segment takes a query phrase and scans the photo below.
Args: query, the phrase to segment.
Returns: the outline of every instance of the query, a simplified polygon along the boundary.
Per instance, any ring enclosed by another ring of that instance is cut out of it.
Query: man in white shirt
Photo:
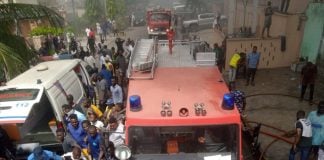
[[[123,94],[122,89],[117,83],[116,79],[114,77],[112,80],[112,86],[110,86],[110,89],[112,96],[113,101],[115,105],[122,105],[123,103]]]
[[[113,142],[115,147],[120,145],[124,144],[125,139],[124,126],[120,121],[119,123],[115,117],[110,117],[109,122],[108,128],[109,130],[110,135],[109,137],[109,141]]]
[[[62,156],[63,160],[87,160],[81,152],[81,149],[78,147],[74,147],[72,151],[73,152],[69,152],[63,155]]]
[[[87,54],[84,59],[85,63],[86,62],[94,68],[96,68],[96,61],[94,57],[90,54],[89,53],[88,51]]]
[[[87,37],[89,37],[90,29],[87,27],[85,30]]]
[[[134,27],[135,20],[135,16],[134,13],[132,13],[131,18],[131,27]]]
[[[106,63],[105,57],[101,52],[99,59],[99,70],[103,69],[102,68],[102,65],[105,65]]]

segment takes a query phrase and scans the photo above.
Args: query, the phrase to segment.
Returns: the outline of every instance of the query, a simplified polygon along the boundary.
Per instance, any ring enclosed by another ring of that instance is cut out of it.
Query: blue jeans
[[[293,151],[291,148],[289,156],[289,160],[295,160],[295,156],[299,151],[300,153],[300,160],[307,160],[309,155],[310,149],[310,147],[298,147],[297,145],[296,151]]]

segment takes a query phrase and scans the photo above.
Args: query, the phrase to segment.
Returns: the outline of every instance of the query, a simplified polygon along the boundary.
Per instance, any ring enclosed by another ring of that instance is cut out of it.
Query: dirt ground
[[[285,68],[263,69],[258,70],[255,79],[255,86],[245,86],[246,80],[239,74],[236,84],[236,88],[245,92],[247,99],[247,106],[246,108],[247,120],[263,123],[275,127],[284,131],[289,131],[293,130],[296,119],[296,112],[299,110],[303,110],[307,113],[317,109],[317,104],[320,100],[324,100],[324,82],[323,77],[317,79],[315,86],[314,100],[315,104],[310,106],[307,101],[299,102],[300,90],[299,86],[300,78],[300,73],[294,72],[288,67]],[[264,134],[260,134],[259,140],[262,150],[266,150],[265,157],[268,160],[287,160],[291,145],[283,141],[277,141],[270,145],[269,144],[275,139]],[[218,31],[214,32],[211,30],[203,30],[198,33],[202,40],[206,41],[211,44],[216,43],[220,43],[223,39],[223,35]],[[262,126],[261,131],[280,136],[284,133],[282,132]],[[304,99],[308,99],[309,93],[307,89]],[[223,73],[225,80],[228,76],[228,71]],[[293,143],[294,138],[287,138]]]
[[[300,73],[293,72],[288,68],[266,69],[258,70],[255,81],[256,82],[256,86],[245,86],[245,80],[241,76],[237,81],[237,89],[244,91],[247,97],[247,105],[246,109],[247,119],[251,121],[259,122],[270,125],[285,131],[289,131],[294,129],[294,124],[296,120],[296,112],[299,110],[303,110],[307,113],[317,109],[317,104],[311,105],[306,101],[300,102],[298,98],[300,94],[300,89],[298,89]],[[273,160],[284,160],[288,159],[288,155],[291,145],[283,141],[278,141],[270,145],[265,154],[266,159]],[[322,80],[321,84],[318,78],[315,88],[314,99],[316,104],[319,100],[324,100],[324,85]],[[261,149],[265,150],[268,145],[275,139],[260,133],[259,141],[261,144]],[[283,132],[279,132],[275,130],[262,126],[260,130],[279,136],[283,134]],[[304,97],[307,99],[309,94],[308,89]],[[293,138],[288,139],[293,142]]]

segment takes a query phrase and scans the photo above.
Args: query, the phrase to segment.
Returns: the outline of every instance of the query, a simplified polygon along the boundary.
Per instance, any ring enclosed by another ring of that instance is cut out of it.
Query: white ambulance
[[[30,69],[8,82],[6,86],[0,87],[0,126],[5,129],[12,140],[14,140],[18,152],[28,152],[32,149],[34,145],[49,146],[54,146],[58,144],[55,137],[55,132],[57,127],[62,127],[63,118],[62,105],[67,104],[66,95],[68,94],[72,94],[74,98],[74,103],[81,103],[85,96],[85,91],[83,83],[86,85],[90,85],[90,78],[87,69],[87,64],[80,60],[62,60],[43,62]]]

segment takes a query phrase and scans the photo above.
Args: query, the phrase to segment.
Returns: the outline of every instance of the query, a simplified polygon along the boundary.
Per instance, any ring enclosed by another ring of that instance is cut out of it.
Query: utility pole
[[[103,0],[104,2],[104,7],[105,17],[105,21],[107,16],[108,15],[107,12],[107,0]]]
[[[73,19],[75,19],[76,15],[75,8],[75,4],[74,0],[72,0],[72,5],[73,15]]]
[[[244,13],[243,24],[243,28],[245,31],[245,26],[246,14],[246,10],[248,2],[248,0],[242,0],[244,8]]]

